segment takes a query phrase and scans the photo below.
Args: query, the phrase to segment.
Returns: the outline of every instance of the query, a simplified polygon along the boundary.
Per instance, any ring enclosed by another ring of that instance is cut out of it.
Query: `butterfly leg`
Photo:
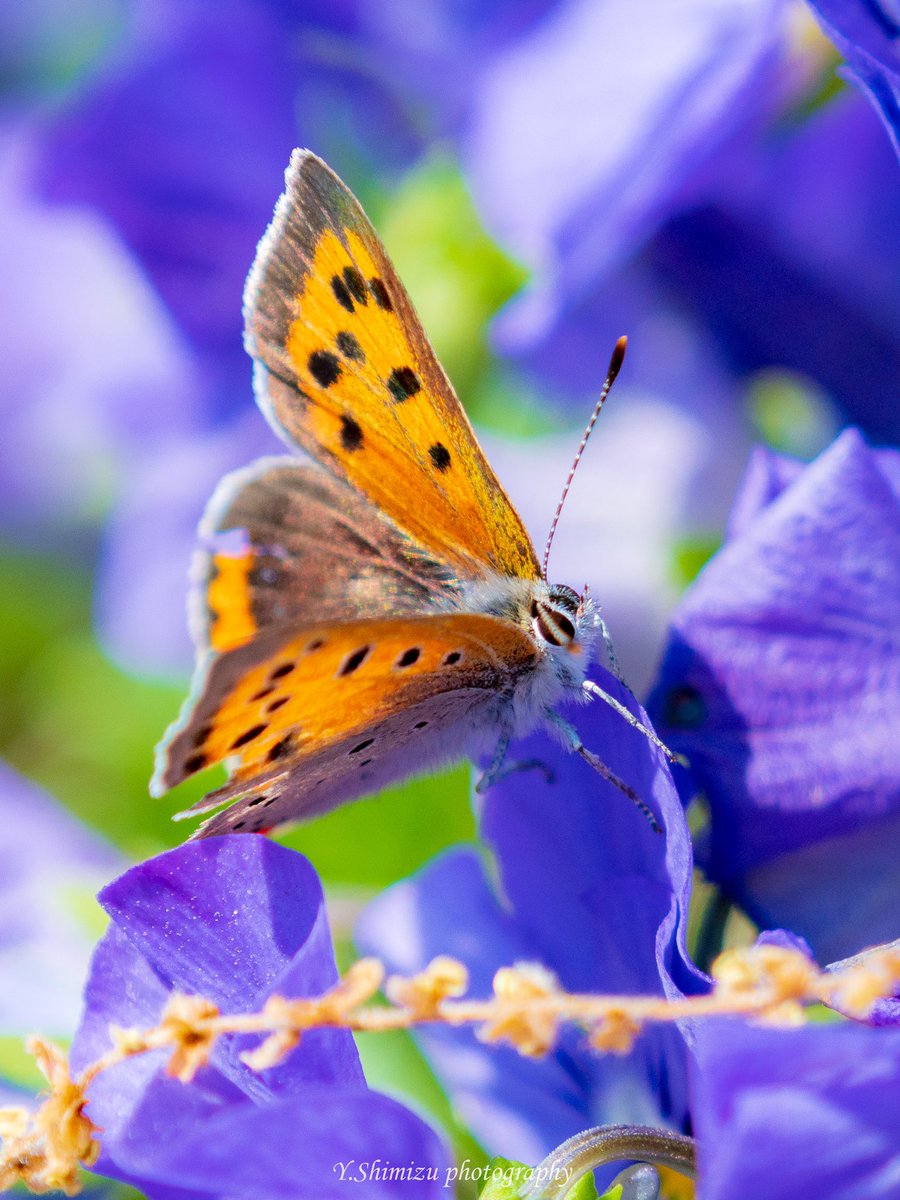
[[[614,647],[608,626],[601,614],[597,611],[595,619],[601,635],[611,671],[619,682],[630,691],[631,690],[622,673]]]
[[[548,783],[554,782],[554,773],[548,765],[539,759],[519,760],[507,763],[506,758],[510,742],[510,735],[504,732],[500,737],[492,760],[475,785],[476,794],[485,793],[494,785],[510,775],[524,770],[539,769],[544,772]]]
[[[595,771],[625,794],[645,816],[655,833],[662,833],[662,829],[652,811],[636,792],[617,775],[595,754],[584,745],[575,727],[554,711],[548,710],[545,714],[545,719],[562,737],[568,746],[588,763]]]
[[[602,700],[615,710],[629,724],[640,732],[654,745],[663,752],[671,762],[686,766],[687,762],[683,757],[670,750],[656,735],[653,730],[643,724],[621,703],[591,680],[585,680],[582,685],[583,689],[588,695]]]

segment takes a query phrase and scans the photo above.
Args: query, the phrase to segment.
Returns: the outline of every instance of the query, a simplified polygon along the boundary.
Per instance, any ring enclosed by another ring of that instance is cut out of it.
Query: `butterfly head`
[[[580,595],[567,585],[558,584],[536,593],[531,600],[530,613],[532,631],[536,639],[548,647],[578,652],[586,641],[590,641],[595,627],[594,606],[587,589]]]

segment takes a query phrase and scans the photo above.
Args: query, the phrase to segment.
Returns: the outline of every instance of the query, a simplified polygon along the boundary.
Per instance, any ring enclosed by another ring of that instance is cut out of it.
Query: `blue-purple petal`
[[[900,782],[892,730],[900,719],[900,505],[896,490],[896,453],[871,451],[853,431],[846,433],[738,532],[700,575],[677,612],[650,708],[665,736],[687,754],[712,810],[711,839],[703,861],[711,876],[763,926],[784,926],[807,938],[821,962],[843,957],[897,936],[896,892],[900,857]]]
[[[844,73],[859,86],[878,112],[898,154],[900,154],[900,58],[897,48],[900,30],[896,9],[892,15],[888,5],[876,0],[808,0],[824,31],[848,61],[849,69]]]
[[[104,1130],[99,1171],[137,1185],[149,1195],[326,1198],[346,1194],[337,1163],[383,1161],[406,1168],[411,1162],[440,1176],[447,1158],[435,1134],[402,1105],[367,1090],[350,1031],[324,1028],[305,1033],[300,1045],[279,1065],[257,1074],[239,1059],[240,1053],[259,1042],[258,1035],[220,1038],[209,1063],[188,1086],[166,1075],[162,1051],[140,1056],[98,1077],[89,1090],[90,1116]],[[112,924],[97,949],[87,987],[85,1015],[73,1047],[72,1062],[78,1070],[108,1049],[111,1025],[140,1028],[155,1024],[172,993],[201,994],[229,1013],[257,1011],[271,994],[295,997],[320,994],[338,980],[321,887],[312,867],[300,855],[259,837],[229,837],[190,843],[129,870],[100,894]],[[440,1184],[433,1179],[414,1188],[405,1180],[371,1178],[358,1194],[373,1197],[401,1195],[437,1196]]]
[[[832,1200],[890,1200],[900,1191],[900,1129],[895,1101],[900,1087],[900,1030],[876,1030],[858,1026],[814,1025],[799,1029],[781,1030],[734,1021],[703,1022],[697,1037],[697,1067],[692,1080],[692,1106],[704,1200],[794,1200],[801,1195]]]
[[[488,882],[474,855],[464,851],[442,859],[413,879],[391,889],[368,909],[357,931],[364,948],[384,955],[392,967],[407,972],[421,968],[435,953],[453,953],[469,966],[474,994],[487,994],[495,969],[518,960],[542,962],[569,990],[683,993],[706,987],[684,952],[683,932],[691,869],[690,843],[679,800],[665,765],[640,734],[600,702],[567,713],[589,745],[654,807],[667,835],[661,838],[621,792],[603,781],[579,759],[540,733],[513,747],[515,759],[540,759],[555,775],[550,783],[538,769],[514,773],[492,788],[484,803],[482,829],[496,856],[499,875],[496,890]],[[532,1162],[579,1129],[599,1121],[666,1122],[679,1127],[687,1118],[685,1046],[678,1030],[648,1030],[627,1059],[594,1055],[581,1036],[567,1031],[558,1049],[541,1062],[524,1061],[510,1049],[480,1046],[468,1031],[425,1032],[421,1040],[438,1074],[473,1130],[489,1148]],[[602,670],[596,677],[624,702],[627,693]]]

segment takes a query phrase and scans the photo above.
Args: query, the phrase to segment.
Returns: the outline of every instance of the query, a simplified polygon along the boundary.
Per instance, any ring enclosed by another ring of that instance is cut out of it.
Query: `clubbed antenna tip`
[[[552,522],[543,556],[542,571],[545,580],[547,575],[550,550],[562,510],[576,471],[592,431],[609,392],[618,375],[624,360],[627,346],[627,337],[623,335],[618,340],[613,350],[604,384],[577,451]]]

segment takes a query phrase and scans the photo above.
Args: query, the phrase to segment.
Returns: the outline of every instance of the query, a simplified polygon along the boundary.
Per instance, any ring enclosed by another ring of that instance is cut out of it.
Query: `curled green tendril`
[[[643,1126],[610,1125],[591,1128],[574,1136],[555,1149],[536,1167],[520,1193],[520,1200],[562,1200],[581,1178],[598,1167],[614,1162],[637,1160],[638,1168],[631,1168],[616,1180],[626,1188],[622,1199],[642,1200],[657,1195],[655,1172],[640,1169],[646,1165],[669,1167],[691,1179],[695,1178],[696,1161],[694,1139],[663,1130]]]

